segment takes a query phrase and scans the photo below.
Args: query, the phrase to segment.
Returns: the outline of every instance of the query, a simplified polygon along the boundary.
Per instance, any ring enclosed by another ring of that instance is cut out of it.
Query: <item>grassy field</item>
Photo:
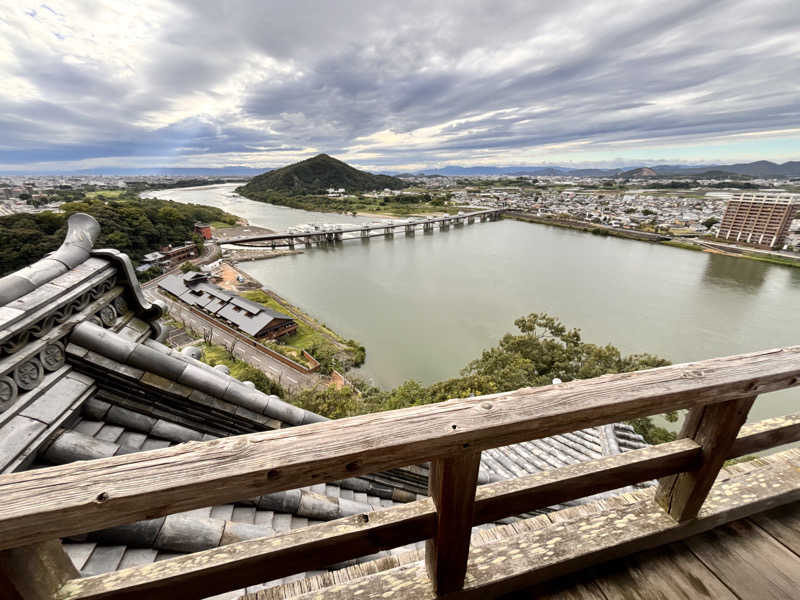
[[[366,349],[354,340],[346,340],[323,324],[289,303],[279,301],[263,290],[249,290],[241,294],[249,300],[260,303],[271,309],[292,316],[299,327],[295,333],[281,338],[281,344],[269,343],[270,348],[301,362],[305,360],[302,356],[302,350],[308,351],[321,365],[320,373],[329,374],[333,368],[345,371],[350,368],[362,365],[366,357]]]
[[[281,342],[298,350],[306,350],[317,344],[326,343],[330,343],[330,339],[321,332],[316,330],[306,323],[302,314],[298,314],[299,312],[281,304],[262,290],[252,290],[243,292],[242,296],[252,301],[257,302],[271,309],[289,316],[295,319],[298,327],[297,331],[291,335],[282,337]],[[340,340],[339,336],[326,329],[327,333]]]
[[[93,199],[102,196],[107,199],[116,199],[121,195],[127,193],[127,190],[98,190],[100,191],[86,192],[85,196],[89,199]]]
[[[702,248],[694,244],[672,240],[668,241],[660,242],[664,245],[680,248],[688,250],[699,251],[703,251]]]
[[[252,381],[260,391],[269,394],[285,395],[284,391],[279,384],[271,380],[260,370],[234,357],[222,346],[207,344],[202,344],[203,356],[202,362],[212,366],[222,364],[228,367],[232,376],[241,381]]]
[[[213,228],[218,229],[223,229],[232,227],[233,225],[225,222],[219,221],[212,221],[210,224]]]

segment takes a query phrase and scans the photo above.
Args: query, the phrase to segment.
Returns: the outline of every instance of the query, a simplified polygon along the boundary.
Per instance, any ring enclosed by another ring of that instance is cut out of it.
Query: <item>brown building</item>
[[[184,245],[176,247],[170,246],[161,248],[160,252],[171,267],[172,266],[185,262],[185,261],[198,256],[198,252],[196,244],[192,242],[186,242]]]
[[[726,241],[763,248],[778,249],[783,247],[788,229],[800,202],[800,198],[797,194],[775,193],[743,193],[729,201],[717,237]]]

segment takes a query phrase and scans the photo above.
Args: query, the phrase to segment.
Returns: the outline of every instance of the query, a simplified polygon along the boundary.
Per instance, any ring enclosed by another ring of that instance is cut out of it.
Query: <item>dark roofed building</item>
[[[292,318],[222,289],[215,285],[209,283],[207,275],[195,272],[189,272],[182,275],[170,275],[159,282],[159,287],[188,305],[199,308],[216,317],[224,320],[252,337],[272,339],[295,332],[298,327]]]
[[[92,218],[81,214],[70,216],[67,238],[59,250],[27,268],[0,279],[0,470],[5,473],[151,450],[187,442],[323,422],[326,418],[282,401],[197,360],[199,349],[190,347],[179,352],[161,344],[161,305],[145,301],[129,258],[114,250],[92,250],[100,228]],[[421,498],[427,492],[428,466],[419,465],[269,494],[118,526],[63,540],[63,547],[82,576],[88,576],[153,562],[246,539],[270,537],[321,522],[382,509]],[[489,450],[482,454],[479,478],[481,484],[582,462],[646,446],[630,427],[618,423]],[[201,275],[170,278],[164,289],[180,297],[198,288],[214,302],[222,302],[238,315],[255,309],[270,316],[266,309],[208,284]],[[421,543],[382,552],[380,556],[402,556],[425,545]],[[252,591],[306,576],[299,575],[248,588]],[[224,594],[224,598],[238,598],[245,590]]]

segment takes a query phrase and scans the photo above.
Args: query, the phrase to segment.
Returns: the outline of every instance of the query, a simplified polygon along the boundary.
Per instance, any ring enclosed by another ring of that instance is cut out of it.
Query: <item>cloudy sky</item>
[[[800,158],[800,0],[602,0],[383,1],[149,0],[28,2],[24,0],[0,0],[0,170],[240,165],[271,168],[324,151],[365,168],[393,170],[446,165],[608,165],[669,162],[785,161]]]

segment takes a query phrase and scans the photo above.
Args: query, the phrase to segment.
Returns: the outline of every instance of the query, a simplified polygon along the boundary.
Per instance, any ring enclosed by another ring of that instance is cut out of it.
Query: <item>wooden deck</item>
[[[609,600],[623,598],[632,600],[673,599],[756,600],[800,598],[800,502],[728,524],[689,539],[587,570],[578,575],[557,581],[545,588],[516,593],[508,598],[538,598],[549,600]]]

